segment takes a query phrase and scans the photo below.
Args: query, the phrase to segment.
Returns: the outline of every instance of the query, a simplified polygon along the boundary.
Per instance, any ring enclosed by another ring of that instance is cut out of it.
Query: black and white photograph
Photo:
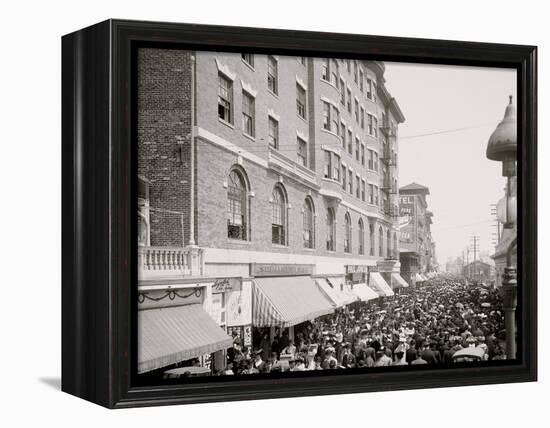
[[[524,285],[517,282],[517,71],[510,68],[395,62],[361,58],[294,56],[252,52],[222,52],[146,46],[137,49],[134,62],[136,77],[137,202],[137,378],[147,383],[207,381],[212,377],[298,376],[368,372],[501,365],[518,360],[517,345],[523,333],[516,321],[517,291]]]

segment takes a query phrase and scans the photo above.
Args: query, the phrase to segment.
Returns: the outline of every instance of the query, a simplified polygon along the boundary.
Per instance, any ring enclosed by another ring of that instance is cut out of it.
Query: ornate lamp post
[[[503,120],[499,123],[489,139],[486,154],[488,159],[502,162],[502,174],[507,180],[505,202],[501,204],[499,217],[504,217],[500,220],[504,223],[504,229],[514,229],[517,208],[515,199],[511,193],[512,178],[516,175],[517,131],[517,121],[516,110],[512,102],[512,95],[510,101],[506,108]],[[510,242],[506,252],[506,265],[503,276],[502,291],[504,304],[506,335],[506,354],[508,359],[516,359],[516,329],[515,312],[517,304],[517,276],[516,269],[512,263],[512,252],[517,242],[517,237]]]

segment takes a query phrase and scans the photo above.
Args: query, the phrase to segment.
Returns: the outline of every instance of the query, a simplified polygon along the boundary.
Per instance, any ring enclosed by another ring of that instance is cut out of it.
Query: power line
[[[495,124],[491,124],[487,123],[487,124],[476,125],[459,128],[452,129],[446,130],[436,131],[428,133],[412,135],[408,136],[402,136],[397,139],[403,140],[404,139],[409,139],[428,136],[437,135],[456,132],[490,126]]]

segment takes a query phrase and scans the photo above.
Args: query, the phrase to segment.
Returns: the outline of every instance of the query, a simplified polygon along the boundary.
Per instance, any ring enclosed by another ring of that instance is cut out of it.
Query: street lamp
[[[489,139],[486,154],[488,159],[502,162],[502,174],[507,180],[505,199],[504,203],[499,203],[503,224],[505,229],[513,229],[517,212],[517,205],[511,191],[512,179],[516,174],[517,142],[517,121],[516,110],[512,102],[511,96],[503,119],[496,127]],[[510,242],[506,251],[506,266],[504,270],[502,289],[505,315],[506,339],[506,352],[508,360],[516,358],[516,341],[515,312],[517,304],[517,273],[515,268],[512,264],[512,252],[517,242],[517,237]]]

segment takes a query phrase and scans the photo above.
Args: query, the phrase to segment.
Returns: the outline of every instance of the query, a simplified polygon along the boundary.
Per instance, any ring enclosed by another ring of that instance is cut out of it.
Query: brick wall
[[[137,116],[138,156],[138,174],[150,180],[151,234],[151,245],[170,246],[181,246],[183,241],[182,232],[182,215],[168,211],[183,213],[183,233],[187,242],[189,235],[189,164],[190,152],[188,143],[183,144],[181,154],[182,160],[178,159],[178,141],[186,138],[190,132],[190,121],[191,67],[189,51],[178,50],[141,48],[138,52],[138,112]]]

